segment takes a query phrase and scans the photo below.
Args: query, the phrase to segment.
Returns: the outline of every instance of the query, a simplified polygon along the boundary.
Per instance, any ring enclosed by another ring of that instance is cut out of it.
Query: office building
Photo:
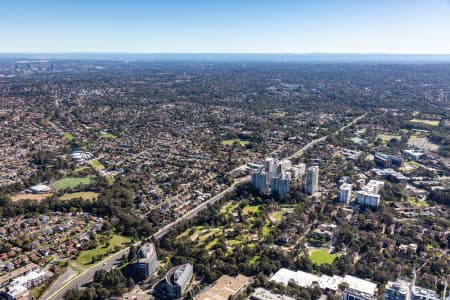
[[[346,289],[345,289],[342,295],[342,300],[374,300],[376,299],[375,296],[369,294],[355,289],[348,288]]]
[[[402,167],[403,163],[403,159],[402,158],[397,156],[380,153],[376,152],[374,156],[374,160],[377,165],[378,166],[383,168]]]
[[[349,203],[350,203],[352,195],[352,185],[348,183],[343,183],[340,187],[339,198],[339,202],[348,204]]]
[[[138,260],[136,264],[136,269],[138,273],[140,278],[144,280],[148,278],[154,273],[156,269],[158,264],[157,260],[157,256],[154,245],[151,243],[146,243],[137,251],[137,256]]]
[[[306,174],[305,191],[307,195],[312,195],[317,192],[319,191],[319,180],[318,182],[319,174],[319,167],[317,166],[311,166],[306,170]]]
[[[412,282],[408,280],[404,279],[398,279],[394,282],[389,281],[387,284],[384,295],[384,300],[439,300],[439,296],[437,295],[435,291],[416,286],[414,278]]]
[[[402,150],[402,152],[406,157],[415,161],[418,161],[424,157],[425,157],[425,153],[423,151],[419,150],[411,149],[412,150],[407,149],[406,150]]]
[[[367,280],[361,279],[357,277],[346,275],[344,277],[335,275],[333,276],[321,275],[321,276],[301,271],[293,271],[282,268],[271,277],[269,280],[286,286],[291,283],[292,283],[300,287],[307,288],[312,286],[317,283],[321,289],[324,290],[338,291],[341,284],[345,284],[349,287],[347,288],[344,300],[374,300],[377,288],[376,284]]]
[[[185,295],[191,284],[193,279],[193,267],[190,263],[178,266],[177,266],[168,271],[164,279],[156,284],[153,290],[154,296],[165,299],[177,299]]]
[[[432,290],[416,286],[412,286],[411,289],[411,300],[440,300],[440,299],[436,292]]]
[[[237,295],[243,291],[250,283],[250,278],[242,275],[240,275],[233,277],[227,275],[223,275],[217,280],[215,284],[194,298],[196,300],[219,300],[228,299]]]
[[[295,300],[294,298],[284,295],[276,294],[270,291],[263,288],[257,288],[252,294],[250,297],[251,300]]]
[[[410,298],[410,287],[411,283],[405,280],[399,279],[398,279],[394,282],[389,281],[386,286],[384,297],[385,300],[409,300]]]

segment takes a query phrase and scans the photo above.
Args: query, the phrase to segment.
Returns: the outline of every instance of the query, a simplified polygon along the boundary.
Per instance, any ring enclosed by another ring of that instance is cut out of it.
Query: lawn
[[[209,242],[205,245],[205,249],[208,250],[210,249],[218,243],[218,238],[215,238]]]
[[[90,165],[97,170],[104,170],[105,168],[105,167],[98,159],[94,159],[89,161]]]
[[[118,138],[114,135],[110,133],[106,132],[101,132],[100,135],[100,137],[108,139],[115,139]]]
[[[242,209],[241,214],[244,216],[246,216],[250,214],[258,213],[260,211],[261,205],[247,205]]]
[[[82,184],[86,185],[91,183],[91,178],[89,177],[79,177],[81,178],[73,177],[68,177],[59,180],[55,182],[54,183],[55,188],[59,190],[71,188],[74,188],[81,184]]]
[[[221,208],[220,212],[226,216],[229,216],[235,208],[239,206],[239,202],[230,202]]]
[[[271,213],[270,212],[269,216],[272,221],[279,222],[281,221],[283,216],[283,212],[281,211],[276,211]]]
[[[249,265],[257,265],[260,260],[260,256],[253,256],[249,261]]]
[[[424,200],[418,200],[414,197],[407,197],[407,202],[414,206],[418,208],[428,207],[430,205]]]
[[[64,133],[63,135],[63,139],[68,140],[66,141],[70,141],[74,140],[74,136],[70,133]]]
[[[220,143],[223,145],[232,145],[236,142],[238,142],[241,146],[245,146],[249,144],[251,142],[240,139],[236,138],[238,139],[233,139],[225,140]]]
[[[96,200],[98,196],[98,193],[92,192],[78,192],[76,193],[71,193],[65,194],[59,198],[60,200],[65,201],[78,198],[82,198],[84,200]]]
[[[310,251],[309,259],[310,259],[313,264],[321,265],[326,264],[332,264],[337,257],[339,255],[335,254],[330,254],[327,250],[321,249],[315,249]]]
[[[432,120],[418,119],[411,119],[410,122],[414,123],[425,124],[423,125],[438,126],[440,122],[441,121],[436,120]]]
[[[113,252],[116,246],[123,248],[131,241],[131,238],[118,235],[113,235],[109,242],[111,242],[107,248],[106,244],[99,245],[94,249],[83,251],[80,254],[75,260],[77,264],[84,265],[89,265],[93,263],[92,258],[100,256],[105,256]]]

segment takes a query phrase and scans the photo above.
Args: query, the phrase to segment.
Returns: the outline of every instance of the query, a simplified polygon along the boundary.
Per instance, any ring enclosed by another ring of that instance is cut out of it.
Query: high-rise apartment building
[[[319,167],[317,166],[310,166],[306,171],[306,175],[305,190],[306,194],[311,195],[319,191]]]

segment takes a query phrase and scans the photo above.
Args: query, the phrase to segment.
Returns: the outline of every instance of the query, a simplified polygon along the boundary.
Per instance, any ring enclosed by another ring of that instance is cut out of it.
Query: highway
[[[51,288],[54,293],[45,293],[45,295],[50,295],[45,299],[62,299],[63,295],[69,290],[75,288],[80,287],[92,281],[95,272],[102,269],[109,270],[118,264],[123,254],[127,254],[129,248],[126,248],[106,258],[97,264],[74,277],[59,288],[55,287]],[[193,218],[201,211],[224,197],[228,193],[232,191],[239,185],[250,182],[250,175],[238,179],[229,187],[223,191],[189,211],[185,214],[162,228],[157,232],[151,236],[151,238],[160,239],[169,232],[169,230],[181,222]],[[286,159],[289,159],[301,157],[309,148],[325,140],[328,136],[328,135],[312,141]],[[334,135],[339,133],[351,126],[366,116],[368,114],[366,113],[354,119],[349,123],[330,135]],[[244,166],[240,166],[234,170],[242,169]]]

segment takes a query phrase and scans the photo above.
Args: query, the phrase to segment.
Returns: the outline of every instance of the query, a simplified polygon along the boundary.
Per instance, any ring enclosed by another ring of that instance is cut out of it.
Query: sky
[[[420,54],[450,54],[450,0],[213,0],[16,0],[0,0],[0,52],[6,53],[19,52],[43,53],[60,52],[160,53],[377,53]]]

